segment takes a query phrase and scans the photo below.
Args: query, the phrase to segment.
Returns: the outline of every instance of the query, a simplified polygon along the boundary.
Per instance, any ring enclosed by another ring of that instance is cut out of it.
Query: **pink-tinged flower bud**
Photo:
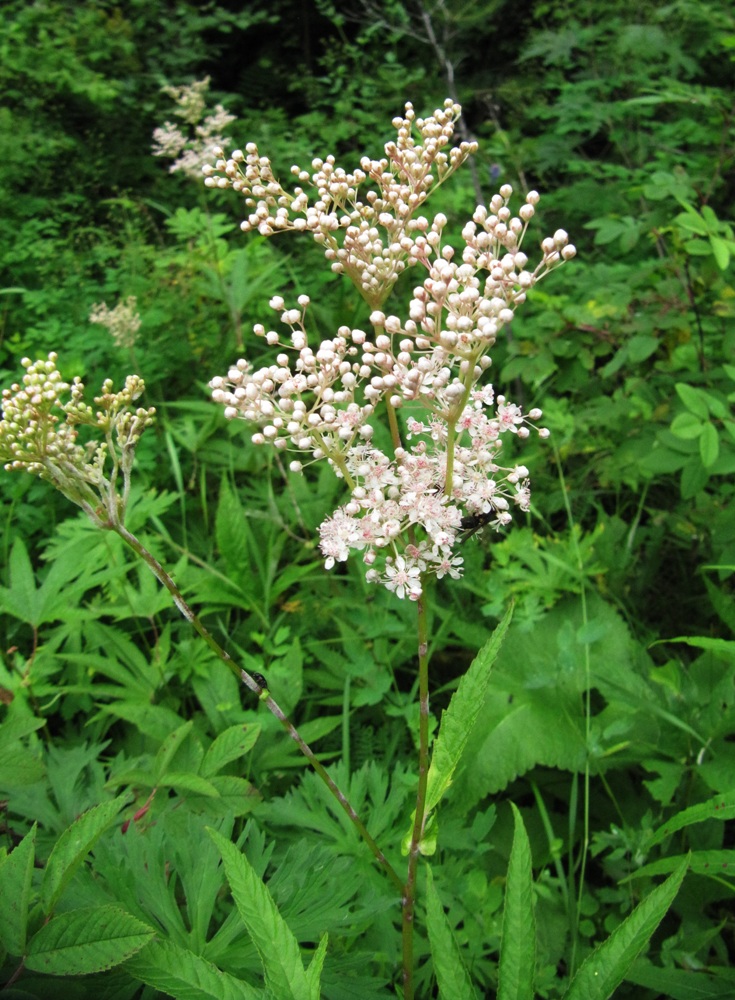
[[[568,242],[568,235],[566,231],[562,229],[558,229],[554,234],[553,239],[557,247],[565,246]]]
[[[577,254],[576,248],[573,244],[569,244],[563,248],[561,252],[561,255],[564,260],[569,260],[573,258]]]

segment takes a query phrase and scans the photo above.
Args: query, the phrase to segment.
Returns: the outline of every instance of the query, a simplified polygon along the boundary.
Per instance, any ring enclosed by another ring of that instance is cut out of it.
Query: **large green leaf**
[[[564,600],[530,627],[513,622],[497,657],[493,671],[454,784],[454,794],[466,809],[487,795],[500,791],[511,781],[538,765],[582,772],[588,760],[583,694],[588,684],[599,689],[607,699],[620,697],[630,725],[638,725],[639,737],[653,738],[655,695],[640,673],[646,661],[621,618],[604,602],[589,595],[586,618],[578,598]],[[598,759],[603,760],[606,746],[600,740]]]
[[[521,815],[515,805],[511,803],[514,816],[515,829],[508,870],[504,905],[497,1000],[533,1000],[534,994],[533,988],[536,956],[536,936],[533,900],[533,883],[530,846]]]
[[[107,970],[123,962],[150,941],[156,930],[113,904],[74,910],[58,915],[42,926],[30,942],[24,963],[29,969],[53,975],[70,976],[83,975]]]
[[[215,830],[208,828],[208,832],[220,850],[227,879],[240,915],[259,954],[264,971],[266,984],[278,1000],[311,1000],[312,991],[305,973],[297,940],[280,914],[276,905],[267,888],[248,861],[244,853]]]

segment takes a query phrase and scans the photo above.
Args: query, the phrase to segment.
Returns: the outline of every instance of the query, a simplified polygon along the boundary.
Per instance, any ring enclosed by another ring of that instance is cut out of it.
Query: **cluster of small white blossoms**
[[[51,352],[47,358],[35,361],[25,358],[20,362],[26,371],[21,384],[15,384],[2,392],[2,418],[0,422],[0,459],[7,471],[26,471],[50,482],[66,496],[81,507],[98,524],[104,524],[103,511],[116,519],[122,516],[129,491],[129,476],[135,448],[143,431],[152,423],[155,409],[132,408],[145,389],[143,380],[136,375],[128,376],[123,389],[113,394],[111,380],[104,381],[101,395],[94,399],[96,410],[83,401],[85,386],[77,376],[71,384],[64,381],[57,367],[57,355]],[[78,442],[79,425],[89,426],[102,432],[104,440],[90,440],[85,446]],[[118,493],[116,481],[118,471],[123,474],[122,494]],[[113,471],[106,477],[104,468],[111,458]]]
[[[237,119],[220,104],[216,105],[213,111],[206,115],[206,97],[211,78],[207,77],[188,85],[177,87],[167,86],[162,88],[163,92],[173,99],[176,105],[173,113],[183,120],[190,128],[187,134],[180,127],[168,121],[153,131],[153,155],[175,159],[168,172],[181,172],[192,178],[200,178],[203,167],[210,162],[214,155],[221,155],[223,146],[228,142],[224,137],[224,130]]]
[[[216,162],[202,167],[207,187],[232,188],[242,194],[252,211],[240,226],[245,231],[258,230],[263,236],[290,230],[309,232],[322,245],[333,272],[347,275],[372,307],[379,307],[406,266],[417,262],[413,252],[416,240],[426,240],[428,223],[413,217],[432,192],[477,149],[477,144],[464,142],[446,152],[462,109],[449,99],[427,119],[416,118],[412,104],[406,103],[404,116],[392,120],[397,132],[396,140],[385,144],[385,157],[375,161],[363,156],[359,168],[349,171],[337,166],[334,155],[312,161],[311,172],[292,165],[291,172],[301,185],[288,192],[275,177],[270,160],[260,154],[254,142],[226,157],[220,148]],[[311,201],[303,186],[313,189],[315,200]],[[368,184],[370,189],[361,194],[361,186]]]
[[[129,295],[124,301],[120,301],[113,309],[109,309],[106,303],[94,304],[88,322],[106,327],[115,344],[120,347],[132,348],[135,344],[141,324],[141,318],[137,310],[137,298]]]
[[[464,226],[462,255],[441,241],[447,218],[438,214],[431,220],[414,213],[429,191],[427,155],[440,180],[466,157],[468,148],[455,149],[448,157],[438,151],[450,138],[459,108],[449,102],[429,120],[416,122],[425,144],[411,145],[412,109],[398,122],[400,142],[386,145],[386,161],[362,161],[363,172],[340,176],[347,188],[340,196],[332,158],[318,162],[320,198],[311,209],[303,192],[287,197],[270,173],[270,162],[249,151],[246,172],[239,171],[237,157],[225,163],[226,181],[260,200],[246,227],[269,233],[281,229],[310,229],[332,254],[335,230],[346,228],[344,251],[332,267],[350,277],[369,302],[382,303],[399,273],[398,262],[424,266],[428,275],[413,292],[406,321],[374,305],[369,319],[374,333],[343,327],[316,348],[310,346],[304,319],[310,298],[300,295],[297,308],[287,308],[281,296],[270,301],[290,333],[287,343],[260,324],[253,329],[269,346],[282,348],[273,362],[256,369],[244,358],[210,384],[213,399],[224,406],[227,418],[241,418],[259,427],[251,440],[329,462],[350,489],[350,500],[320,525],[320,545],[327,569],[360,551],[370,581],[382,584],[401,598],[419,599],[426,575],[460,577],[463,560],[455,548],[471,528],[488,525],[500,530],[512,521],[512,509],[529,510],[530,492],[526,466],[499,464],[504,433],[523,441],[543,414],[536,408],[525,414],[482,380],[491,362],[488,351],[536,282],[577,253],[562,229],[542,241],[540,258],[533,266],[520,247],[540,196],[531,191],[515,216],[508,205],[513,191],[507,184]],[[383,404],[393,444],[391,456],[374,444],[375,421]],[[385,185],[375,197],[357,201],[354,186],[367,175]],[[401,238],[387,246],[376,234],[378,225]],[[411,177],[416,179],[417,204],[410,202]],[[303,459],[293,459],[290,469],[300,472]],[[290,219],[295,203],[303,218]]]

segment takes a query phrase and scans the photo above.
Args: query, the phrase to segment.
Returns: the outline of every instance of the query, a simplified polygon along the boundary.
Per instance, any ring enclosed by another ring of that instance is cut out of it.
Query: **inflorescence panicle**
[[[252,441],[294,453],[290,468],[298,473],[307,462],[326,459],[350,490],[349,500],[320,525],[320,545],[327,569],[360,551],[370,580],[381,583],[401,597],[419,598],[426,575],[459,577],[463,560],[456,550],[470,523],[502,528],[511,523],[513,510],[528,511],[531,499],[527,467],[500,462],[504,434],[523,441],[534,427],[545,438],[540,408],[525,413],[485,381],[492,345],[536,283],[577,253],[563,229],[544,239],[534,260],[521,248],[540,196],[531,190],[514,215],[511,185],[503,185],[487,206],[478,206],[463,230],[460,250],[444,239],[447,217],[420,214],[429,195],[476,149],[472,142],[450,147],[461,108],[450,100],[427,119],[417,118],[411,105],[392,123],[397,133],[380,160],[363,159],[351,172],[338,167],[333,156],[312,161],[311,171],[291,168],[300,186],[287,193],[254,143],[203,169],[207,186],[240,191],[251,211],[241,228],[267,235],[285,231],[307,231],[323,246],[332,270],[352,280],[370,308],[369,330],[341,326],[332,338],[310,343],[306,324],[309,298],[302,294],[292,308],[278,295],[269,302],[289,336],[256,324],[255,333],[278,351],[274,361],[257,368],[244,358],[210,382],[213,399],[223,405],[227,418],[241,418],[256,426]],[[406,317],[385,313],[383,305],[403,269],[419,265],[426,275],[414,289]],[[394,445],[390,454],[374,444],[376,420],[386,413]]]

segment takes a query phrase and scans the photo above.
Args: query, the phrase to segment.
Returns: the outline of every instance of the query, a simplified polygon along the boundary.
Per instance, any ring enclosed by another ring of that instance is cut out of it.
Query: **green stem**
[[[404,887],[400,877],[386,858],[345,796],[267,690],[262,687],[248,672],[238,667],[232,658],[210,633],[187,603],[173,580],[163,567],[145,547],[136,536],[127,530],[120,521],[109,525],[133,550],[145,563],[170,594],[176,606],[187,621],[191,624],[215,655],[252,691],[259,696],[294,741],[319,776],[325,783],[346,813],[375,858],[398,890],[403,893]]]
[[[419,712],[419,743],[418,784],[415,815],[409,852],[407,877],[402,900],[403,987],[404,1000],[413,1000],[414,995],[413,972],[413,938],[416,892],[416,881],[420,846],[424,828],[427,784],[429,764],[429,694],[428,671],[429,664],[428,643],[428,622],[424,594],[417,601],[418,620]],[[427,585],[424,578],[421,586]]]

